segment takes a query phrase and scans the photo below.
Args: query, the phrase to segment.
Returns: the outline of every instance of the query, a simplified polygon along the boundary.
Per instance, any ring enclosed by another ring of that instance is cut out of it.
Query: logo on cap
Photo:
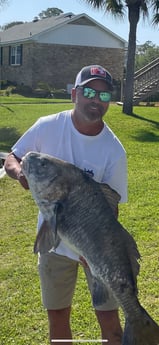
[[[106,71],[103,69],[99,67],[92,67],[90,73],[92,75],[94,75],[104,77],[106,78]]]

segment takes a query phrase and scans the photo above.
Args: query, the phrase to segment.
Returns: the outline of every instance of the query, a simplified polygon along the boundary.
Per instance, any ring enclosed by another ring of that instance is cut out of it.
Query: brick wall
[[[19,84],[22,84],[30,86],[34,88],[37,87],[38,82],[43,82],[47,83],[52,87],[57,89],[62,88],[66,88],[67,84],[73,84],[76,75],[81,68],[85,65],[94,64],[98,64],[102,65],[109,70],[115,80],[119,80],[122,79],[124,62],[124,51],[121,49],[111,49],[90,47],[61,45],[56,45],[33,43],[23,44],[23,61],[21,66],[9,66],[9,47],[3,47],[3,66],[1,66],[1,79],[15,81]]]
[[[3,65],[1,66],[1,70],[0,79],[4,80],[8,80],[12,82],[16,82],[16,83],[21,85],[22,84],[31,86],[32,84],[32,58],[31,60],[32,49],[31,44],[24,44],[23,47],[23,59],[22,57],[23,62],[21,66],[17,65],[18,66],[15,65],[13,66],[9,64],[9,46],[4,46],[3,49]]]

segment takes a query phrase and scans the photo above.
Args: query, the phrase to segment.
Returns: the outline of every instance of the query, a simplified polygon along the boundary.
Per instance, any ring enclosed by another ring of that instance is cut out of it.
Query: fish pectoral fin
[[[44,254],[48,252],[54,247],[54,239],[52,230],[49,224],[46,220],[44,220],[37,234],[36,239],[34,245],[34,252],[36,255],[39,251],[40,254]]]
[[[53,214],[55,215],[50,219],[49,223],[52,233],[53,241],[54,245],[53,243],[53,247],[55,250],[58,246],[61,240],[59,236],[58,237],[57,228],[57,214]]]
[[[109,296],[108,292],[105,285],[101,281],[94,277],[93,278],[93,284],[92,289],[93,289],[92,293],[93,305],[95,307],[101,305],[106,302]]]
[[[34,245],[34,254],[36,254],[39,252],[40,254],[44,254],[49,252],[52,249],[56,249],[60,242],[60,239],[55,230],[55,234],[54,231],[48,222],[44,220],[44,221],[41,226],[36,237],[36,239]]]
[[[56,249],[60,242],[60,238],[57,233],[57,213],[59,209],[62,205],[62,203],[58,201],[55,201],[52,206],[52,211],[53,215],[52,216],[48,221],[44,220],[38,232],[34,245],[34,252],[36,255],[39,251],[40,254],[44,254],[48,252],[52,249]]]
[[[57,248],[61,240],[59,236],[58,237],[57,228],[57,216],[58,212],[63,206],[62,202],[57,200],[53,204],[53,215],[50,220],[49,223],[52,230],[52,235],[54,239],[54,246],[53,246],[55,250]]]

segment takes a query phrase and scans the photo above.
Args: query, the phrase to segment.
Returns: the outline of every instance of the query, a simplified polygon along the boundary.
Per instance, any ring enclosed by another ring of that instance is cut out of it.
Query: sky
[[[83,0],[60,0],[56,1],[52,0],[25,0],[27,1],[19,0],[8,0],[8,4],[1,6],[0,11],[0,27],[8,23],[15,21],[19,21],[28,22],[33,20],[39,13],[48,8],[54,7],[60,9],[65,13],[69,12],[73,12],[75,14],[79,14],[84,13],[88,15],[107,28],[128,42],[129,24],[128,19],[126,14],[123,20],[115,19],[109,14],[105,14],[101,11],[94,9]],[[159,25],[154,29],[148,20],[144,21],[140,18],[137,29],[137,45],[141,45],[150,40],[154,45],[159,46]]]

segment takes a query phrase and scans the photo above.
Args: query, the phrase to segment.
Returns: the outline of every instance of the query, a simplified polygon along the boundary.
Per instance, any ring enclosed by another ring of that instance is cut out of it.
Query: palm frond
[[[152,0],[151,4],[151,8],[152,7],[154,11],[159,12],[159,0]]]
[[[117,17],[118,16],[124,16],[125,12],[124,8],[125,6],[121,0],[86,0],[85,2],[89,5],[90,5],[95,8],[104,10],[105,14],[106,12],[110,12],[113,16]]]
[[[116,17],[119,16],[123,17],[125,13],[125,6],[121,0],[106,0],[108,1],[104,1],[106,2],[105,11],[111,12],[112,15]]]
[[[141,0],[140,7],[140,13],[142,14],[143,20],[148,19],[149,15],[149,11],[148,7],[147,2],[146,0]]]
[[[102,8],[101,9],[105,7],[105,5],[106,1],[104,0],[86,0],[85,2],[92,6],[92,7],[100,9],[98,8]]]
[[[152,0],[151,6],[153,15],[152,18],[152,24],[153,26],[157,26],[159,23],[159,0]]]
[[[157,13],[153,16],[152,21],[152,25],[155,26],[159,24],[159,13]]]

